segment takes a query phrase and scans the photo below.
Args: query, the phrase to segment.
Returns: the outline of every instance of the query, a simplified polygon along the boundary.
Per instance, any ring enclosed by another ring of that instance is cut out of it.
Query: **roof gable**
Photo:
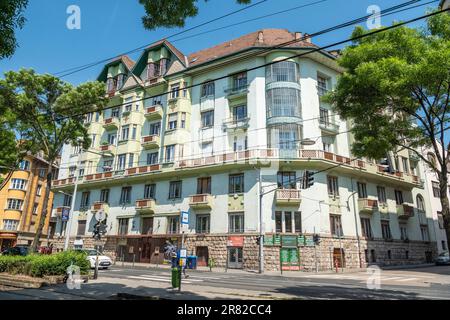
[[[97,79],[99,81],[105,82],[107,80],[108,70],[109,67],[119,65],[117,64],[122,64],[124,65],[128,75],[133,68],[134,68],[135,62],[127,56],[125,54],[114,59],[103,67],[103,68]]]

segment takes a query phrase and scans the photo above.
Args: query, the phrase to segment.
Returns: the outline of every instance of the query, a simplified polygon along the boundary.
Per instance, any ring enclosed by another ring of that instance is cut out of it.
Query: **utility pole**
[[[67,251],[69,246],[71,227],[72,222],[74,213],[76,197],[78,187],[79,179],[80,159],[80,154],[78,154],[76,170],[75,175],[75,179],[74,190],[72,195],[71,208],[70,207],[69,215],[66,227],[66,231],[64,247],[64,251]]]
[[[264,247],[263,240],[263,212],[262,208],[263,202],[263,196],[262,183],[261,168],[259,168],[259,175],[258,179],[259,189],[259,203],[258,207],[259,211],[259,272],[261,275],[264,271],[264,258],[263,245]]]

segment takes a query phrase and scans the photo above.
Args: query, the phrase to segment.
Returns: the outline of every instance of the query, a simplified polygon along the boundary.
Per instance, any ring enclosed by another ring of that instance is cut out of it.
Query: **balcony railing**
[[[328,131],[334,133],[335,133],[339,132],[339,128],[340,128],[339,124],[333,123],[335,122],[320,120],[319,123],[319,127],[323,130]]]
[[[154,120],[161,119],[163,114],[163,110],[161,105],[156,105],[146,108],[145,113],[146,118],[150,120]]]
[[[116,149],[116,146],[112,145],[101,145],[100,148],[100,152],[103,154],[107,154],[111,155],[115,153]]]
[[[112,117],[110,118],[106,118],[104,121],[103,127],[108,130],[111,129],[117,129],[119,126],[120,121],[119,120],[117,117]]]
[[[244,130],[248,129],[249,125],[249,122],[250,118],[248,117],[244,117],[246,118],[230,118],[226,119],[223,121],[223,125],[225,130],[233,131],[240,130]]]
[[[95,212],[100,211],[108,212],[109,206],[107,203],[99,201],[100,202],[95,202],[91,207],[91,211]]]
[[[225,89],[224,91],[228,98],[236,97],[237,96],[246,95],[248,92],[249,84],[245,83],[246,84],[236,84],[230,87],[226,88]]]
[[[189,203],[191,207],[191,208],[198,209],[211,209],[213,205],[213,196],[209,194],[197,194],[199,195],[194,195],[190,197],[190,201]]]
[[[153,199],[144,199],[140,200],[137,200],[136,203],[135,208],[137,212],[142,213],[154,213],[155,209],[155,200]]]
[[[400,205],[397,205],[397,210],[398,218],[402,219],[406,219],[410,218],[414,216],[414,210],[413,206],[404,203]]]
[[[360,198],[359,200],[358,198],[358,203],[359,211],[365,213],[374,213],[378,208],[378,201],[376,200],[364,198]]]
[[[276,192],[276,203],[282,205],[290,205],[288,204],[295,205],[300,205],[301,201],[301,191],[296,189],[277,189]]]
[[[160,144],[160,137],[157,135],[149,135],[151,136],[146,136],[142,137],[142,141],[141,142],[142,146],[146,149],[159,148]]]

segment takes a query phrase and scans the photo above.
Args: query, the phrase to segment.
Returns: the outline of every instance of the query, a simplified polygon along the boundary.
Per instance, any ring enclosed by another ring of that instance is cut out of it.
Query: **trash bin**
[[[197,267],[197,256],[188,256],[187,259],[187,265],[188,269],[196,269]]]
[[[172,286],[173,288],[177,288],[179,287],[180,273],[178,268],[172,268]]]

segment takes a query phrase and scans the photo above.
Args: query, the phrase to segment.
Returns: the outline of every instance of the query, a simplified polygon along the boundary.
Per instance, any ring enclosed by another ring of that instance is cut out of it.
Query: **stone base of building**
[[[372,240],[351,238],[347,237],[342,239],[321,236],[319,244],[307,243],[299,243],[294,247],[286,247],[280,243],[276,243],[264,246],[264,271],[294,270],[310,272],[316,270],[321,271],[334,270],[338,268],[355,269],[368,267],[368,265],[389,266],[413,265],[433,262],[437,254],[436,242],[410,241],[395,240],[389,241],[378,239]],[[208,266],[211,261],[214,267],[250,270],[259,270],[259,246],[257,242],[258,234],[232,235],[226,234],[216,235],[187,235],[184,240],[188,255],[197,255],[197,266]],[[165,260],[163,248],[167,240],[179,247],[182,240],[182,235],[153,235],[151,236],[114,236],[106,237],[101,241],[104,253],[116,261],[159,264],[163,264]],[[95,243],[93,237],[71,238],[69,248],[95,248]],[[64,238],[50,240],[56,251],[64,249]],[[269,237],[274,235],[265,235]]]

